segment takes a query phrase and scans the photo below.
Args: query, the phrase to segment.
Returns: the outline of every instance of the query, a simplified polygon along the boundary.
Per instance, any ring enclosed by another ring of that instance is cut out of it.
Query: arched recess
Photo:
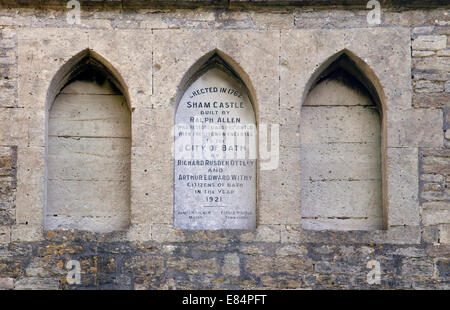
[[[88,48],[76,55],[61,67],[53,79],[47,94],[46,133],[46,159],[45,206],[44,210],[45,228],[50,230],[67,229],[86,230],[96,232],[107,232],[127,229],[130,221],[130,181],[131,159],[131,116],[128,92],[121,76],[103,57]]]
[[[307,90],[302,101],[301,122],[301,161],[302,187],[301,191],[302,225],[304,229],[317,230],[370,230],[387,229],[387,195],[385,165],[386,120],[385,109],[385,96],[377,77],[365,62],[348,50],[344,50],[331,57],[317,69],[307,84]]]
[[[175,117],[174,170],[174,226],[180,229],[203,230],[238,229],[256,229],[256,218],[258,154],[258,137],[256,127],[256,117],[252,92],[241,76],[248,81],[248,77],[231,59],[218,50],[214,50],[201,58],[185,75],[178,90]]]

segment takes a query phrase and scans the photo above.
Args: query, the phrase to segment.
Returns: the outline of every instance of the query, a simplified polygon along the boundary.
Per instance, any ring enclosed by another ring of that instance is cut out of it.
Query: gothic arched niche
[[[360,70],[354,61],[346,53],[342,53],[316,78],[302,107],[300,132],[301,138],[301,172],[302,178],[301,201],[302,227],[308,230],[375,230],[383,228],[382,170],[382,108],[380,99],[373,86]]]
[[[255,114],[247,87],[224,60],[214,53],[197,71],[190,79],[178,103],[175,117],[174,178],[174,228],[198,230],[240,229],[254,229],[256,225],[256,208],[257,138]]]
[[[131,147],[131,113],[121,85],[111,71],[88,50],[67,72],[60,74],[63,80],[54,82],[53,86],[61,89],[49,91],[54,93],[54,100],[48,103],[47,172],[45,220],[46,229],[73,229],[100,232],[109,232],[128,228],[130,215],[130,169]]]

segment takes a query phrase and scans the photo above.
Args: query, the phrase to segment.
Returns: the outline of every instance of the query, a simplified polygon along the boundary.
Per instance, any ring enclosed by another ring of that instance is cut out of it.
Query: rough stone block
[[[450,69],[450,57],[442,57],[432,56],[434,57],[418,58],[413,58],[413,66],[415,69],[422,70],[449,71]]]
[[[413,40],[412,45],[413,50],[436,50],[445,49],[447,45],[447,36],[443,35],[438,36],[434,35],[421,35],[419,36]]]
[[[246,259],[245,265],[245,269],[250,273],[259,276],[266,274],[276,273],[274,272],[280,273],[297,274],[305,272],[312,272],[313,266],[311,261],[301,258],[293,256],[291,257],[284,257],[278,258],[261,256],[259,257],[250,257]]]
[[[276,251],[276,255],[278,256],[282,256],[301,255],[306,255],[308,252],[308,250],[306,246],[300,245],[286,245],[279,247]]]
[[[450,223],[446,223],[448,224],[439,225],[439,242],[442,244],[450,244]]]
[[[222,267],[222,272],[224,275],[231,276],[240,276],[241,272],[240,271],[240,259],[238,255],[234,253],[230,253],[232,254],[226,254],[224,257],[224,263]]]
[[[176,230],[173,228],[173,224],[155,224],[151,226],[151,240],[158,242],[181,242],[185,241],[185,240],[184,236],[180,230]]]
[[[141,256],[135,256],[128,259],[124,262],[124,269],[129,272],[137,274],[141,272],[145,273],[146,275],[150,275],[154,277],[160,277],[164,271],[164,259],[159,256],[147,256],[149,257]]]
[[[439,93],[444,91],[444,83],[440,82],[435,82],[424,80],[419,80],[414,83],[414,87],[416,92],[419,93]]]
[[[432,260],[430,259],[416,258],[407,258],[409,259],[404,259],[402,262],[402,274],[407,277],[412,276],[421,276],[426,277],[426,276],[430,277],[433,275],[434,271],[434,265]]]
[[[43,229],[42,225],[34,225],[20,224],[13,227],[11,233],[11,241],[13,242],[17,242],[21,241],[26,242],[42,240],[43,238]]]
[[[0,244],[9,244],[11,239],[11,227],[9,226],[0,226]]]
[[[422,171],[423,173],[446,174],[450,174],[450,150],[442,150],[436,149],[438,150],[424,150],[422,153],[423,158],[422,165]]]
[[[422,239],[424,243],[435,244],[437,244],[440,236],[439,237],[440,233],[438,227],[434,226],[427,226],[423,228]]]
[[[438,109],[412,109],[408,110],[391,110],[388,114],[387,141],[388,147],[441,147],[443,144],[443,131],[441,126],[442,122],[442,110]]]
[[[447,101],[448,96],[446,94],[440,93],[432,93],[428,94],[415,94],[413,97],[413,107],[424,108],[432,107],[436,108],[443,107],[447,104],[448,99]]]
[[[378,230],[382,228],[382,219],[380,215],[376,217],[372,216],[369,218],[325,218],[321,217],[309,219],[310,218],[302,218],[302,228],[306,230],[325,231],[327,230],[332,231],[374,231]]]
[[[389,210],[388,219],[389,225],[408,225],[417,226],[419,222],[418,180],[418,150],[414,148],[387,148],[387,172],[386,176],[389,181],[387,197],[389,206],[388,209]]]
[[[247,232],[243,234],[239,237],[242,242],[280,242],[280,225],[267,225],[259,224],[261,225],[257,225],[256,231],[252,232]]]
[[[14,279],[12,278],[0,278],[0,290],[10,290],[14,289]]]
[[[50,278],[44,278],[32,277],[28,278],[21,278],[15,281],[15,290],[55,290],[59,289],[60,283],[58,279]]]
[[[173,212],[173,161],[171,156],[161,158],[155,150],[156,146],[143,148],[137,147],[132,148],[131,188],[131,215],[132,223],[156,223],[173,224],[172,216]],[[171,152],[166,147],[164,151]]]
[[[447,259],[441,259],[436,262],[436,266],[438,271],[439,277],[441,277],[445,279],[448,279],[450,276],[450,261]]]
[[[131,224],[129,228],[127,234],[127,239],[133,242],[138,241],[148,241],[152,239],[151,230],[151,224]]]
[[[300,200],[297,198],[300,197],[301,182],[299,152],[299,148],[280,146],[279,152],[278,165],[274,170],[260,170],[258,176],[258,202],[257,206],[259,215],[259,224],[276,224],[297,223],[300,219]]]
[[[423,204],[422,216],[422,220],[424,225],[450,224],[450,204],[447,202],[430,202]]]
[[[170,257],[167,261],[167,273],[177,272],[181,272],[189,274],[213,275],[219,272],[219,265],[216,258],[199,259],[183,258],[175,257]]]
[[[34,183],[23,183],[19,181],[17,185],[16,200],[16,222],[19,224],[42,225],[43,221],[44,192],[44,184]]]
[[[413,34],[422,34],[420,35],[427,34],[431,34],[433,30],[436,27],[432,26],[422,26],[420,27],[414,27],[412,31]]]

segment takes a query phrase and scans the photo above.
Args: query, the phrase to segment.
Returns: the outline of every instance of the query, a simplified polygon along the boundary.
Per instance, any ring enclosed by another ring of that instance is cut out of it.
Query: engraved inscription
[[[174,224],[176,228],[199,230],[240,229],[254,229],[256,224],[256,199],[257,139],[254,110],[244,85],[229,73],[214,67],[202,75],[186,90],[178,106],[175,119],[175,137],[174,154],[175,158],[174,189]]]

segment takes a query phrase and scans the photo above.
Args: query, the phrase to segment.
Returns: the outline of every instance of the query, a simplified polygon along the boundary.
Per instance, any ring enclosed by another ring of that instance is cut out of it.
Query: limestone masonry
[[[52,0],[28,1],[0,0],[0,237],[0,289],[30,289],[450,289],[450,3],[446,1],[309,1],[200,1]]]

